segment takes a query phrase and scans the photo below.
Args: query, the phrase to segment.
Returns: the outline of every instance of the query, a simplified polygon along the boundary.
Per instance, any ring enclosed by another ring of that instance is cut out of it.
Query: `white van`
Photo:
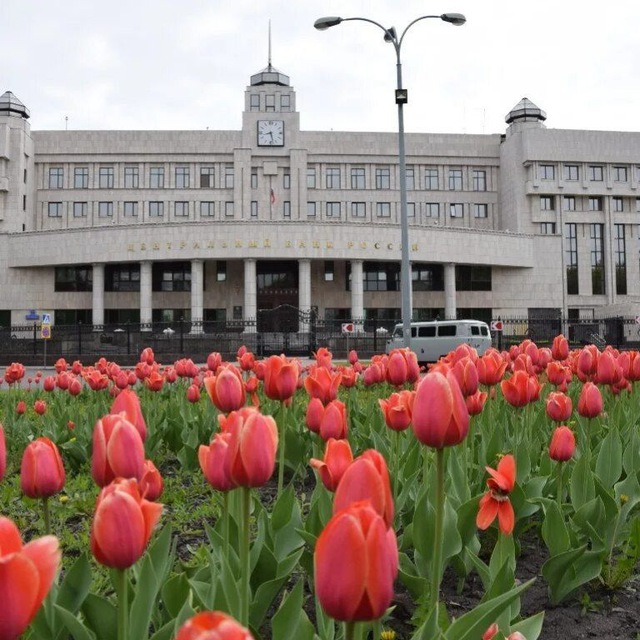
[[[417,322],[411,323],[411,349],[416,353],[419,364],[435,362],[455,349],[460,344],[467,344],[475,349],[479,355],[483,355],[488,348],[492,345],[489,327],[486,323],[474,320],[450,320],[446,321]],[[403,330],[403,324],[396,324],[386,347],[387,354],[394,349],[404,347]]]

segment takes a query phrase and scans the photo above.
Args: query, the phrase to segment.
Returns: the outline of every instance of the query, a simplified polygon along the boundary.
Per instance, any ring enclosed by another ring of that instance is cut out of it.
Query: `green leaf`
[[[66,609],[56,604],[54,607],[57,613],[60,617],[64,625],[75,640],[96,640],[96,635],[81,622],[76,616]]]
[[[595,497],[595,489],[592,474],[587,456],[582,456],[574,466],[570,481],[570,493],[573,506],[576,511]]]
[[[117,637],[117,613],[116,609],[110,602],[103,598],[90,593],[87,596],[81,607],[82,614],[84,615],[87,625],[95,634],[97,640],[112,640]]]
[[[176,617],[190,596],[191,590],[188,579],[184,573],[180,573],[169,578],[162,587],[161,592],[163,603],[172,619]]]
[[[636,476],[640,470],[640,434],[636,427],[633,431],[631,436],[624,449],[623,458],[623,466],[627,476]]]
[[[304,581],[301,578],[296,584],[290,593],[286,594],[280,607],[272,619],[272,637],[275,638],[302,640],[313,640],[314,636],[314,629],[305,613],[303,609],[303,585]]]
[[[555,556],[569,549],[570,545],[570,537],[564,519],[556,502],[549,500],[541,500],[545,509],[545,517],[542,526],[542,536],[551,556]]]
[[[541,633],[544,619],[545,612],[542,611],[511,626],[510,633],[519,632],[528,640],[537,640]]]
[[[489,626],[499,615],[504,610],[525,590],[535,581],[530,579],[529,581],[493,599],[479,605],[453,622],[444,635],[445,640],[476,640],[482,636]]]
[[[91,568],[86,553],[82,553],[77,559],[65,575],[64,579],[60,587],[56,604],[70,612],[75,614],[79,609],[88,594],[91,583]]]
[[[612,487],[619,479],[622,472],[622,443],[619,435],[617,429],[612,428],[603,441],[598,456],[596,464],[596,474],[600,479],[606,488]]]
[[[542,568],[542,573],[549,586],[552,604],[557,604],[578,588],[600,575],[602,564],[603,554],[587,551],[588,546],[586,544],[577,549],[572,549],[551,558],[545,562]]]

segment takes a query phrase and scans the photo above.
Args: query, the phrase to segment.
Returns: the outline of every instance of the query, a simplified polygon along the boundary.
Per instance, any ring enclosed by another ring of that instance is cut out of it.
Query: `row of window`
[[[582,198],[574,196],[563,196],[561,200],[563,210],[568,211],[584,210],[589,211],[604,211],[604,198],[601,196],[591,196]],[[640,198],[625,198],[617,196],[610,197],[610,205],[611,211],[616,212],[633,211],[640,212]],[[556,211],[556,196],[550,195],[542,195],[540,198],[540,207],[541,211]],[[581,204],[583,208],[577,210],[577,204]],[[586,209],[583,207],[586,203]]]
[[[624,183],[628,182],[632,167],[621,165],[614,165],[610,167],[611,173],[610,172],[611,179],[615,182],[620,182]],[[581,178],[581,169],[584,169],[580,164],[564,164],[562,167],[562,176],[564,181],[579,181]],[[588,165],[586,168],[588,180],[592,182],[603,182],[605,178],[607,167],[604,165]],[[540,164],[538,167],[538,178],[541,180],[556,180],[556,165],[552,164]],[[637,180],[640,180],[640,165],[636,169]]]
[[[152,292],[183,292],[191,290],[191,263],[187,261],[172,262],[154,262],[152,268]],[[363,291],[400,291],[401,267],[400,263],[364,261],[363,266]],[[135,263],[105,264],[104,289],[109,292],[140,292],[140,263]],[[93,291],[93,268],[89,265],[55,267],[54,287],[56,292],[69,291]],[[456,265],[456,290],[461,291],[491,291],[491,266]],[[412,287],[414,291],[444,291],[444,269],[442,264],[412,263]],[[272,288],[297,287],[297,272],[278,270],[278,263],[265,267],[266,262],[259,274],[258,292]],[[227,280],[227,261],[216,261],[216,282],[222,282]],[[325,261],[325,281],[333,281],[335,277],[335,266],[333,261]],[[345,287],[348,292],[351,288],[351,265],[347,261]],[[206,291],[206,280],[202,286]]]
[[[438,218],[446,205],[451,218],[464,218],[465,207],[464,203],[451,203],[444,205],[437,203],[417,203],[411,202],[406,204],[408,218],[415,218],[422,207],[425,217]],[[351,218],[367,218],[367,211],[374,205],[364,202],[350,202],[349,207]],[[177,201],[170,204],[174,217],[189,218],[191,210],[191,203],[187,201]],[[165,214],[165,201],[148,201],[146,214],[151,218],[162,218]],[[198,208],[201,219],[215,217],[215,201],[202,201],[194,204]],[[338,219],[342,218],[343,202],[325,202],[325,214],[327,218]],[[99,218],[112,218],[114,214],[114,201],[99,201],[96,210]],[[124,201],[122,210],[124,217],[131,218],[138,217],[141,203],[137,201]],[[88,218],[90,202],[72,202],[72,214],[74,218]],[[469,214],[476,218],[488,218],[488,203],[475,203],[470,205]],[[378,202],[374,204],[377,218],[391,218],[392,202]],[[63,218],[63,202],[47,202],[48,218]],[[234,217],[234,201],[218,203],[221,217]],[[307,202],[307,217],[317,217],[321,203]],[[282,213],[284,218],[291,218],[291,201],[282,201]],[[259,217],[259,201],[250,201],[250,217]]]
[[[325,168],[325,188],[330,189],[340,189],[347,184],[353,189],[364,190],[368,188],[367,173],[365,167],[351,167],[350,172],[350,182],[345,181],[341,166]],[[112,166],[100,166],[98,170],[98,189],[113,189],[116,184],[116,169]],[[143,188],[140,172],[140,166],[124,166],[123,187],[129,189]],[[191,166],[175,166],[173,188],[187,189],[192,187]],[[425,190],[445,190],[445,185],[440,183],[440,171],[438,167],[425,168],[423,185]],[[199,181],[192,186],[202,188],[216,188],[215,167],[202,165],[199,169]],[[150,166],[147,185],[148,188],[166,188],[165,166]],[[376,190],[390,190],[392,167],[377,167],[373,179]],[[73,189],[88,189],[90,182],[89,167],[78,166],[73,169]],[[463,169],[448,169],[447,186],[448,190],[463,191],[465,186]],[[49,167],[48,182],[48,189],[64,189],[64,167]],[[472,170],[471,191],[487,191],[487,175],[485,170]],[[229,164],[224,166],[224,172],[219,181],[218,188],[234,188],[234,166]],[[406,171],[407,190],[421,189],[414,167],[408,167]],[[307,167],[307,188],[314,189],[318,188],[318,172],[316,167]],[[258,189],[258,171],[254,168],[251,173],[251,189]],[[286,170],[281,181],[284,189],[290,189],[290,173]]]

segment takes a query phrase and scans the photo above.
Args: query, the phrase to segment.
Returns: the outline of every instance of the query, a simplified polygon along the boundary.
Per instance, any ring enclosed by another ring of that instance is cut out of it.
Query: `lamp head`
[[[325,30],[336,25],[340,24],[343,20],[341,17],[333,16],[318,18],[314,23],[314,27],[319,30]]]
[[[455,26],[459,26],[463,25],[466,21],[466,17],[462,14],[458,13],[446,13],[439,16],[443,21],[451,23]]]

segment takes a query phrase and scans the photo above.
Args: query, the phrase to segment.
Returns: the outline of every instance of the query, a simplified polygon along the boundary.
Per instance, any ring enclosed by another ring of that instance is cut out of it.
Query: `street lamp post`
[[[398,145],[400,180],[401,236],[401,309],[404,346],[411,347],[411,325],[412,313],[411,290],[411,275],[409,255],[409,240],[407,207],[406,164],[403,106],[408,102],[408,91],[402,87],[401,45],[407,32],[416,22],[427,19],[439,19],[457,26],[463,25],[466,21],[464,15],[457,13],[445,13],[447,14],[421,16],[410,22],[398,38],[395,27],[386,28],[376,21],[367,18],[359,17],[343,18],[334,16],[321,18],[315,21],[314,27],[319,30],[325,30],[346,21],[363,21],[373,24],[384,31],[384,40],[393,44],[396,55],[396,64],[397,86],[395,92],[395,100],[398,112]]]

